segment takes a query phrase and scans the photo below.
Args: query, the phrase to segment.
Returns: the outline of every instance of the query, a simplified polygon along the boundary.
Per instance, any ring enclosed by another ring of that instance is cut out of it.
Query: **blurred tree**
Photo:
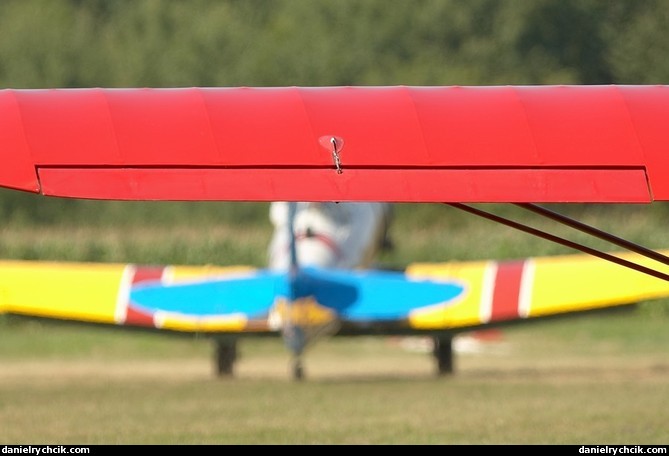
[[[658,0],[646,0],[642,2],[623,2],[623,6],[612,9],[616,16],[603,22],[603,27],[608,44],[609,63],[615,82],[623,84],[666,84],[669,79],[669,2]]]

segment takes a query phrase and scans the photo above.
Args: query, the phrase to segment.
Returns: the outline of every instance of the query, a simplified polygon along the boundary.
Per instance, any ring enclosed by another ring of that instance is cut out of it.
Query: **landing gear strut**
[[[216,338],[214,341],[215,348],[214,355],[214,363],[216,372],[215,372],[218,377],[232,377],[234,370],[234,364],[237,358],[237,342],[235,339],[227,338]]]
[[[434,336],[434,344],[433,355],[437,364],[437,371],[438,375],[445,375],[454,373],[453,346],[453,337],[449,335],[440,335],[438,336]]]
[[[292,375],[294,380],[298,380],[299,381],[303,379],[304,377],[304,368],[301,357],[296,357],[293,359],[292,366]]]

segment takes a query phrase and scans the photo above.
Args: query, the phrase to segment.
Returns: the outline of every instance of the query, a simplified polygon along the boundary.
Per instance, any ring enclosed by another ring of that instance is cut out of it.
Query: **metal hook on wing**
[[[340,154],[344,146],[344,142],[343,138],[335,136],[336,135],[328,135],[320,136],[318,140],[320,146],[324,148],[331,153],[332,158],[337,174],[342,174],[343,170],[342,167]]]
[[[337,140],[335,137],[331,137],[330,142],[332,146],[332,154],[333,160],[337,173],[340,174],[343,172],[341,168],[341,163],[339,155],[339,152],[337,148]]]

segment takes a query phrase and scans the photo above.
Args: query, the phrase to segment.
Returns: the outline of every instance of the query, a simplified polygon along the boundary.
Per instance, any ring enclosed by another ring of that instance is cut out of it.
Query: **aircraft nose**
[[[301,266],[313,266],[327,268],[337,267],[339,258],[337,249],[327,243],[323,242],[317,237],[308,235],[298,241],[296,246],[298,261]]]

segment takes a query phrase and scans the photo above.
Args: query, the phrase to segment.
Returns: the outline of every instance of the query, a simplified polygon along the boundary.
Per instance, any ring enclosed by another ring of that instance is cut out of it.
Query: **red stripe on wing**
[[[132,302],[128,302],[126,309],[125,324],[134,326],[155,327],[155,322],[152,314],[134,307]],[[161,281],[165,268],[161,266],[139,266],[135,268],[131,282],[133,285],[148,281]]]
[[[492,303],[492,309],[490,321],[500,321],[518,318],[519,314],[519,302],[521,281],[525,263],[524,261],[499,262],[496,275]]]
[[[132,285],[146,281],[150,281],[161,280],[164,272],[165,268],[161,266],[154,267],[148,266],[142,266],[136,268],[132,281]]]
[[[153,315],[144,311],[141,311],[133,307],[131,302],[126,311],[126,315],[124,323],[127,325],[136,326],[151,327],[155,327]]]

